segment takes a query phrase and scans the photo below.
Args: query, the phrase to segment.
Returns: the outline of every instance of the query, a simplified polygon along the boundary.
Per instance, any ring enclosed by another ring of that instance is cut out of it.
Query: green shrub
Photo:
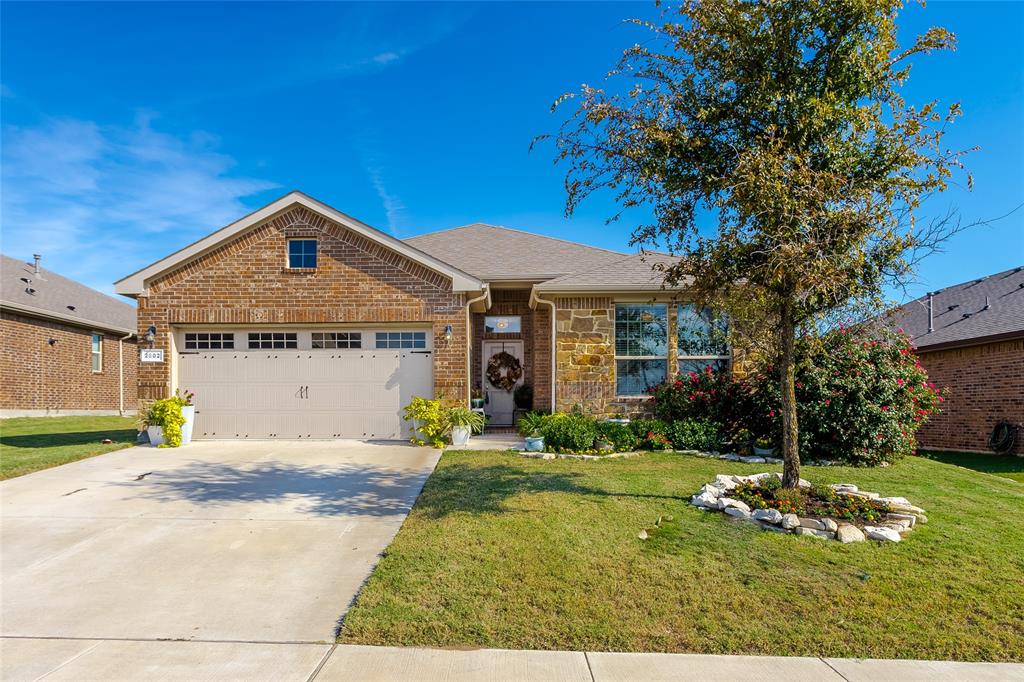
[[[636,449],[639,440],[627,424],[605,421],[601,421],[596,424],[596,430],[597,438],[604,441],[611,443],[616,451],[621,452],[627,452]]]
[[[683,419],[669,424],[667,435],[674,449],[712,450],[716,450],[720,443],[720,431],[718,423],[708,420]]]
[[[682,374],[651,389],[653,411],[658,418],[669,423],[688,420],[695,420],[715,423],[722,438],[735,441],[740,431],[750,428],[749,421],[751,402],[751,390],[748,383],[734,379],[730,371],[715,371],[708,365],[703,371]]]
[[[669,436],[669,425],[664,421],[657,419],[638,419],[630,422],[630,428],[639,441],[639,448],[647,450],[666,450],[672,445]]]
[[[569,452],[588,451],[592,449],[596,435],[596,422],[592,417],[579,413],[555,413],[544,418],[541,427],[541,434],[545,439],[545,449],[558,452]]]
[[[439,399],[428,399],[420,397],[414,397],[411,402],[405,409],[403,415],[404,421],[413,421],[411,442],[421,445],[429,443],[433,447],[443,447],[445,443],[444,435],[449,431],[450,427],[447,411]],[[424,436],[424,440],[416,437],[417,431]]]

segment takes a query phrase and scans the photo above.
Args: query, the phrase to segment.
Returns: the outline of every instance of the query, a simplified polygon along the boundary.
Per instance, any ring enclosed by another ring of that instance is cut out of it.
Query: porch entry
[[[484,340],[482,344],[482,368],[481,372],[483,388],[487,398],[484,409],[491,426],[511,426],[514,422],[514,390],[525,381],[525,374],[522,370],[523,358],[523,342],[519,340]],[[513,386],[509,388],[494,385],[488,376],[488,370],[492,361],[499,362],[507,359],[502,356],[503,353],[514,358],[520,368],[520,376]]]

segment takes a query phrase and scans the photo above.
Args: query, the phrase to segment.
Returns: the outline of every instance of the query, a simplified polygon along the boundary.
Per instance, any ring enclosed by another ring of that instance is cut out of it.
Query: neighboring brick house
[[[138,333],[165,353],[166,362],[143,364],[139,376],[139,399],[148,401],[184,388],[196,392],[196,438],[406,437],[409,428],[401,419],[401,410],[416,394],[465,403],[476,386],[486,391],[492,424],[512,424],[512,391],[489,380],[488,368],[517,375],[516,385],[531,384],[536,409],[569,409],[576,405],[596,413],[632,412],[643,404],[646,388],[683,368],[730,362],[727,348],[694,342],[698,329],[710,325],[705,315],[663,290],[650,262],[665,257],[630,255],[515,230],[478,224],[397,240],[297,191],[116,283],[117,292],[138,299]]]
[[[0,355],[0,416],[48,416],[82,414],[115,414],[134,413],[137,402],[137,377],[138,357],[135,340],[136,319],[134,307],[39,266],[39,256],[31,264],[6,256],[0,256],[0,328],[4,342]]]
[[[913,340],[922,365],[927,371],[931,382],[950,389],[940,414],[933,417],[919,432],[918,441],[923,448],[982,452],[988,450],[988,440],[996,423],[1008,422],[1019,428],[1015,452],[1024,452],[1024,351],[1024,266],[932,292],[900,307],[892,315],[892,326],[903,329]]]

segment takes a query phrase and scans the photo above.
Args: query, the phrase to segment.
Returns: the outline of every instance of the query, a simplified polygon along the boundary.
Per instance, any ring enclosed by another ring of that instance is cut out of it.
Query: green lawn
[[[338,640],[348,644],[715,653],[980,660],[1024,660],[1024,489],[1016,482],[920,458],[910,458],[888,469],[803,468],[803,477],[820,482],[852,482],[883,494],[904,496],[926,509],[930,520],[897,545],[866,542],[848,545],[806,537],[775,534],[688,506],[688,497],[716,473],[752,473],[774,468],[664,453],[596,462],[534,460],[499,452],[447,452],[428,481],[411,514],[346,617]],[[636,538],[639,531],[667,513],[676,518],[645,542]]]
[[[985,454],[961,452],[931,451],[921,451],[920,456],[937,461],[991,474],[1024,483],[1024,456]]]
[[[131,446],[137,437],[134,417],[107,417],[81,416],[75,417],[13,418],[0,420],[0,479],[6,479]],[[101,443],[105,439],[113,440],[110,444]]]

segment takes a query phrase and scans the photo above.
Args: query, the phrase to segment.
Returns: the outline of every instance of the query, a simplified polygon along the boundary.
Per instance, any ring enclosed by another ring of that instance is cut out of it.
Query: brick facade
[[[9,312],[0,312],[0,334],[4,341],[0,356],[0,411],[6,415],[52,414],[82,412],[103,412],[116,413],[120,408],[120,362],[118,348],[120,336],[104,333],[101,372],[92,372],[91,339],[94,330]],[[124,408],[129,411],[135,410],[138,360],[138,351],[134,340],[123,341]]]
[[[453,292],[450,280],[302,206],[286,211],[195,260],[149,283],[145,295],[139,295],[138,325],[142,335],[151,324],[157,328],[156,348],[162,348],[170,358],[170,333],[176,325],[244,324],[258,326],[336,323],[430,324],[433,332],[435,395],[454,401],[464,401],[467,394],[466,296]],[[142,365],[139,377],[139,399],[145,401],[167,396],[172,390],[172,363]],[[287,269],[286,264],[287,238],[310,237],[318,238],[318,267],[314,269]],[[444,331],[451,324],[453,339],[446,342]]]
[[[949,394],[942,406],[942,412],[931,419],[917,434],[920,447],[970,451],[988,451],[987,440],[995,423],[1004,420],[1024,425],[1024,340],[1019,339],[952,349],[931,351],[924,349],[918,351],[918,356],[931,381],[937,385],[949,388]],[[1017,452],[1024,452],[1024,430],[1018,434]]]
[[[472,313],[471,381],[474,387],[482,387],[483,360],[481,354],[483,342],[489,340],[523,340],[523,380],[534,388],[534,409],[550,409],[550,311],[542,305],[533,311],[529,306],[529,289],[496,289],[491,292],[491,307],[484,313]],[[486,316],[519,316],[521,320],[521,331],[517,333],[497,334],[484,332],[484,324]]]

